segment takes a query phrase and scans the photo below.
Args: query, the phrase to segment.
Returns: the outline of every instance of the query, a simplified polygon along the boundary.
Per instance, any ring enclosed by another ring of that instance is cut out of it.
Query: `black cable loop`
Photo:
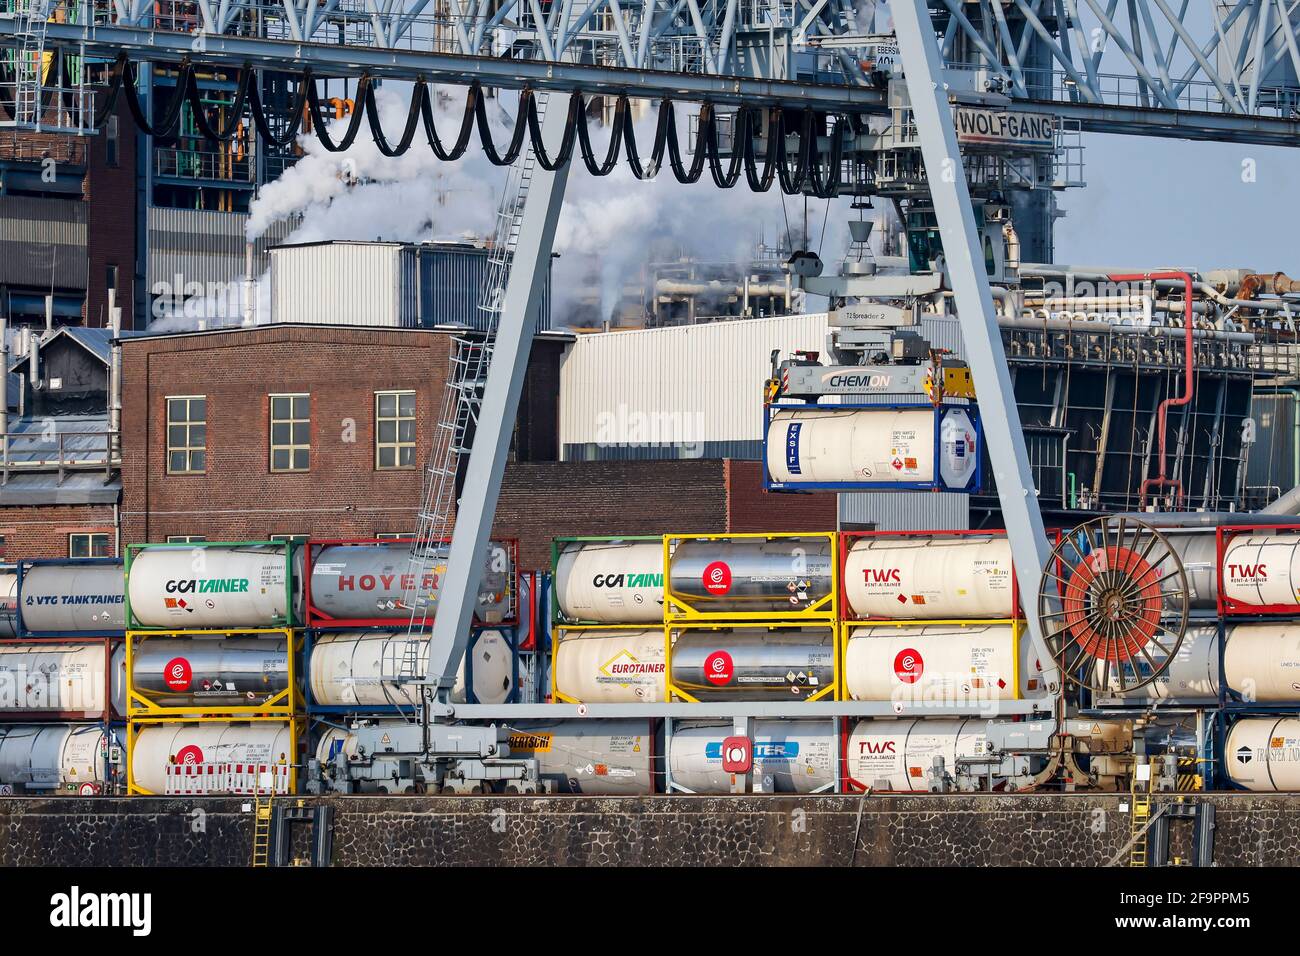
[[[307,96],[314,133],[328,152],[341,152],[350,148],[360,130],[363,117],[367,113],[366,104],[373,96],[371,89],[372,80],[369,74],[363,74],[358,82],[354,102],[354,107],[347,127],[341,140],[336,143],[327,131],[327,121],[322,112],[318,93],[313,82],[308,85]]]
[[[249,87],[254,74],[249,64],[245,63],[241,69],[235,98],[229,107],[229,119],[225,126],[219,131],[214,130],[207,117],[205,108],[201,100],[196,78],[191,74],[187,89],[187,97],[196,126],[205,139],[221,142],[228,142],[235,134],[241,123],[245,105],[249,92]]]
[[[450,150],[445,149],[436,129],[432,109],[433,95],[426,96],[421,108],[422,117],[427,140],[436,157],[442,162],[453,162],[459,160],[466,150],[474,125],[477,102],[482,94],[481,84],[476,81],[468,89],[461,124],[455,142]]]
[[[733,146],[728,168],[724,172],[720,157],[719,135],[716,116],[712,119],[713,127],[707,141],[708,159],[712,179],[719,189],[729,189],[734,187],[739,180],[743,164],[743,151],[738,147],[743,138],[748,136],[749,122],[749,110],[742,105],[735,114],[733,133]]]
[[[503,155],[498,151],[491,135],[485,106],[486,97],[481,96],[476,99],[474,116],[476,121],[483,150],[489,162],[496,166],[512,165],[518,157],[523,147],[524,135],[527,129],[527,117],[532,99],[532,91],[526,87],[521,93],[519,107],[515,119],[514,129],[508,146]]]
[[[604,161],[598,164],[595,159],[590,138],[589,126],[584,117],[578,125],[578,138],[581,154],[586,167],[592,176],[601,177],[608,175],[617,164],[624,134],[625,124],[629,124],[628,113],[628,102],[626,96],[620,96],[616,106],[609,143]]]
[[[307,68],[301,76],[293,108],[289,111],[290,122],[282,135],[276,135],[272,130],[267,120],[261,100],[259,84],[255,82],[250,85],[249,96],[250,110],[257,133],[264,141],[281,150],[291,144],[300,132],[308,103],[309,91],[315,87],[311,69]]]
[[[585,106],[581,92],[574,90],[569,99],[567,118],[560,146],[554,158],[547,153],[541,129],[535,96],[529,96],[527,104],[527,119],[532,148],[537,162],[546,171],[553,172],[565,166],[570,160],[574,146],[577,124],[583,120]]]
[[[672,102],[666,98],[660,102],[654,140],[649,163],[643,166],[638,149],[632,124],[627,122],[624,127],[624,145],[627,161],[635,178],[639,180],[654,179],[662,167],[662,161],[668,138],[668,128],[673,119]]]
[[[421,76],[417,81],[410,99],[407,116],[401,137],[396,147],[391,145],[383,131],[375,98],[373,85],[368,85],[365,92],[364,107],[366,112],[373,141],[382,155],[392,158],[401,156],[406,153],[412,144],[416,131],[420,125],[422,106],[427,95],[427,88],[424,80]]]
[[[768,192],[776,176],[779,134],[779,108],[769,108],[767,112],[768,120],[767,147],[764,162],[763,171],[760,175],[757,170],[752,127],[744,145],[744,158],[746,179],[750,189],[756,192]]]
[[[703,137],[711,123],[713,108],[710,102],[706,101],[702,104],[699,116],[694,155],[689,170],[683,167],[675,120],[670,124],[668,134],[668,151],[670,167],[678,181],[687,186],[698,181],[703,171],[706,154]]]

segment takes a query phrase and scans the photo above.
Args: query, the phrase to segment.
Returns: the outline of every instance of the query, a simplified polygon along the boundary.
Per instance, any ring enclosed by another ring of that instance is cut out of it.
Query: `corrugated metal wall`
[[[839,519],[842,527],[872,525],[877,530],[960,530],[970,528],[969,495],[935,492],[887,492],[840,493],[839,498]]]
[[[410,296],[416,266],[413,253],[399,243],[335,242],[283,247],[272,250],[272,321],[323,324],[398,327],[411,324],[416,304]]]
[[[166,294],[170,295],[179,275],[184,283],[197,282],[204,284],[240,281],[245,277],[245,241],[248,213],[177,208],[151,207],[148,215],[149,231],[148,282],[151,293],[159,283],[167,285]],[[295,225],[291,220],[274,223],[254,244],[254,273],[261,276],[270,266],[269,248],[284,241]]]
[[[1256,505],[1268,503],[1300,482],[1300,448],[1297,444],[1297,395],[1290,391],[1279,391],[1275,393],[1258,392],[1253,396],[1251,414],[1256,424],[1255,442],[1251,447],[1247,461],[1247,492],[1249,501]]]
[[[771,351],[823,350],[828,326],[825,312],[805,315],[743,320],[650,330],[580,334],[561,366],[560,442],[566,456],[571,446],[579,457],[640,457],[647,449],[684,446],[682,457],[701,457],[703,449],[718,443],[762,443],[762,388],[770,373]]]
[[[0,283],[17,286],[32,286],[48,290],[50,285],[66,289],[85,289],[87,280],[86,207],[84,201],[0,195]]]

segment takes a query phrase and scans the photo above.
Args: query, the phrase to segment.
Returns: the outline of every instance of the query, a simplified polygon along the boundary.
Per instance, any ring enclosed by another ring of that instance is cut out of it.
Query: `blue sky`
[[[1094,134],[1085,140],[1085,188],[1065,192],[1060,201],[1068,215],[1056,224],[1056,261],[1083,264],[1148,266],[1181,264],[1198,268],[1243,267],[1300,275],[1300,152],[1296,149]],[[1242,182],[1242,163],[1249,158],[1255,162],[1256,182]]]

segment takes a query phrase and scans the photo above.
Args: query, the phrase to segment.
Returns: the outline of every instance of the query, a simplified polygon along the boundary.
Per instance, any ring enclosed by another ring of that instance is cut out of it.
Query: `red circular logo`
[[[731,570],[725,562],[715,561],[705,568],[702,578],[703,586],[708,593],[716,595],[723,595],[729,592],[732,582]]]
[[[912,684],[917,682],[923,674],[924,664],[922,657],[916,650],[909,648],[899,651],[894,661],[894,669],[896,677],[903,683]]]
[[[721,686],[730,682],[733,675],[733,659],[728,652],[719,650],[714,652],[707,657],[704,665],[705,677],[712,684]]]
[[[203,754],[200,748],[195,745],[187,745],[179,750],[175,757],[176,764],[188,765],[199,764],[203,762]]]
[[[192,677],[192,669],[190,664],[186,659],[178,657],[173,659],[166,664],[164,671],[164,680],[168,687],[175,691],[184,691],[190,688]]]

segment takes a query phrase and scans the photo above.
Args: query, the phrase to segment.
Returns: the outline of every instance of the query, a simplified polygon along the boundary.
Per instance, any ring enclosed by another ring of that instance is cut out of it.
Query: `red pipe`
[[[1113,282],[1125,282],[1167,280],[1181,281],[1185,287],[1185,337],[1184,386],[1182,395],[1162,401],[1158,408],[1159,477],[1144,480],[1140,487],[1140,510],[1144,508],[1148,489],[1172,486],[1176,488],[1175,508],[1181,504],[1184,494],[1181,480],[1166,478],[1166,434],[1167,412],[1170,407],[1188,405],[1194,394],[1194,347],[1193,343],[1194,327],[1193,297],[1194,298],[1193,278],[1187,272],[1169,271],[1138,274],[1113,274],[1106,277]]]

